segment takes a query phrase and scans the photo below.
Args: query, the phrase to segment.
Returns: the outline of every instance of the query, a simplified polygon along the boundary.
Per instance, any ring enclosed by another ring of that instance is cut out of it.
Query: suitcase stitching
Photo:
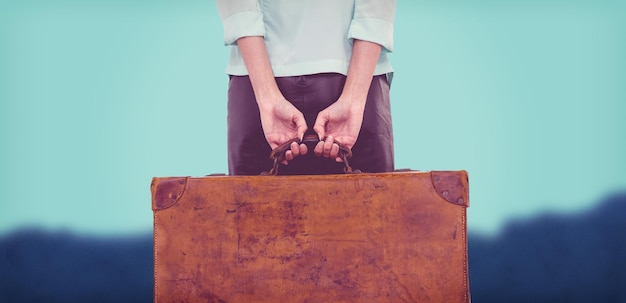
[[[158,245],[157,244],[158,240],[157,219],[156,213],[155,211],[153,215],[154,219],[154,223],[153,227],[154,231],[154,249],[153,247],[154,253],[154,285],[154,303],[158,302],[158,266],[157,249]]]
[[[469,206],[469,178],[467,172],[464,170],[460,171],[461,175],[462,193],[460,199],[464,199],[463,203],[461,219],[462,217],[463,235],[464,264],[463,266],[464,278],[464,301],[467,303],[471,302],[470,287],[469,282],[468,257],[469,259],[468,252],[467,225],[467,209]]]

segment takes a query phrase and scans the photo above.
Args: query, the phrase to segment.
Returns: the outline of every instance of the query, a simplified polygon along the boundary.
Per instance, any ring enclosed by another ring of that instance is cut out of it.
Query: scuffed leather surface
[[[433,185],[431,172],[399,172],[360,175],[215,177],[187,178],[184,194],[171,207],[154,211],[155,302],[463,302],[470,302],[467,269],[466,207],[443,200]],[[466,172],[445,172],[457,177],[468,179]],[[159,191],[161,179],[155,178],[152,194]]]

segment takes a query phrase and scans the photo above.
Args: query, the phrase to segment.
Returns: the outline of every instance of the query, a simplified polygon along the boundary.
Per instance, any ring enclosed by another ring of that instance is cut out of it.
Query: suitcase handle
[[[317,144],[320,140],[316,134],[306,134],[301,141],[297,138],[292,139],[284,143],[272,150],[269,157],[274,161],[273,167],[269,171],[261,173],[264,175],[278,175],[278,170],[279,164],[283,161],[285,156],[285,152],[290,149],[291,144],[295,142],[299,144]],[[342,160],[344,164],[344,172],[348,174],[353,173],[360,173],[360,170],[356,169],[352,169],[350,165],[348,159],[352,157],[351,149],[341,143],[334,141],[339,147],[339,153],[338,155]]]

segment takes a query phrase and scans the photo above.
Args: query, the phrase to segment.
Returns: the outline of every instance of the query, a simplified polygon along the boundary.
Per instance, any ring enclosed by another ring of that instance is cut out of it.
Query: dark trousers
[[[264,136],[260,120],[260,115],[251,84],[248,76],[230,76],[228,93],[228,151],[229,175],[257,175],[270,169],[274,163],[268,158],[271,150]],[[364,172],[385,172],[394,170],[393,140],[389,93],[389,85],[386,75],[374,76],[371,83],[364,112],[363,123],[357,141],[352,149],[353,156],[350,160],[351,166]],[[304,114],[309,132],[313,132],[313,125],[318,113],[336,101],[342,92],[346,76],[339,74],[327,73],[302,76],[284,77],[277,77],[276,80],[279,88],[285,98]],[[285,166],[281,166],[278,171],[283,175],[306,174],[330,174],[343,173],[343,164],[330,159],[316,156],[310,146],[308,155],[298,157]]]

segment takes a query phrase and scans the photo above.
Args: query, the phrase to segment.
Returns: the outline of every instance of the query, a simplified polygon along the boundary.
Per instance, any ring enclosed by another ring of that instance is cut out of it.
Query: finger
[[[313,129],[318,135],[319,140],[323,140],[325,137],[325,128],[327,121],[322,113],[318,114],[318,115],[314,125]]]
[[[301,144],[300,143],[299,148],[300,155],[306,155],[308,152],[308,148],[306,144]]]
[[[324,142],[323,149],[323,156],[327,158],[330,156],[330,152],[334,143],[333,137],[332,136],[328,136]]]
[[[293,122],[294,122],[296,126],[297,136],[300,140],[302,140],[304,136],[304,135],[308,128],[306,124],[306,121],[302,113],[297,114],[299,115],[294,116]]]
[[[300,155],[300,148],[297,142],[292,142],[290,146],[292,154],[293,154],[293,158],[294,158]],[[290,160],[292,159],[287,159]]]
[[[324,141],[319,141],[316,145],[314,149],[314,152],[316,156],[322,156],[323,152]]]
[[[282,161],[282,163],[286,165],[288,161],[289,161],[293,160],[294,156],[291,150],[287,150],[285,153],[285,160]]]
[[[338,144],[332,144],[332,146],[330,152],[330,157],[333,158],[338,158],[339,148]]]

